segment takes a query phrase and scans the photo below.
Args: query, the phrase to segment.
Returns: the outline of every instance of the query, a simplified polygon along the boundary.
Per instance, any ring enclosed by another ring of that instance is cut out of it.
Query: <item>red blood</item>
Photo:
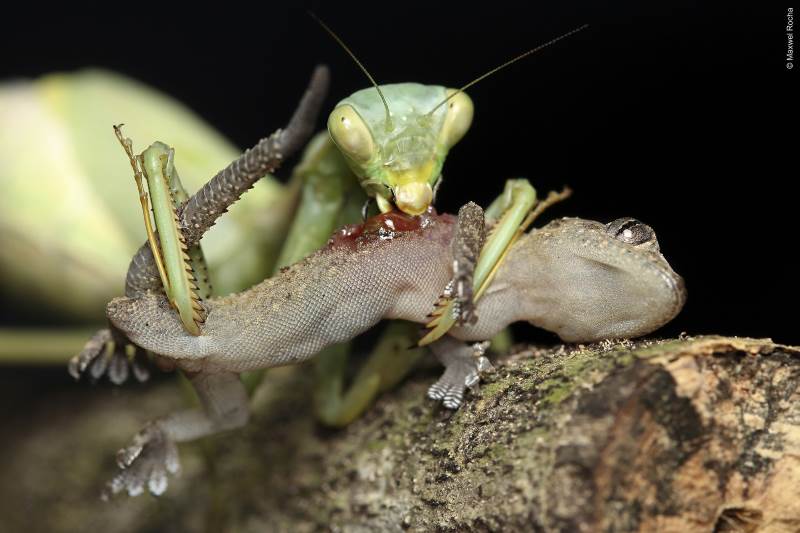
[[[406,214],[399,211],[391,211],[391,212],[380,214],[369,219],[364,223],[363,233],[368,234],[380,234],[388,232],[395,233],[400,232],[413,231],[419,229],[421,225],[421,217],[417,217]]]
[[[386,240],[391,239],[401,233],[418,230],[430,224],[438,216],[432,206],[428,211],[418,216],[412,216],[399,211],[394,211],[379,214],[368,219],[363,224],[349,224],[336,231],[327,244],[334,247],[345,246],[353,247],[359,241],[369,239],[377,239]]]

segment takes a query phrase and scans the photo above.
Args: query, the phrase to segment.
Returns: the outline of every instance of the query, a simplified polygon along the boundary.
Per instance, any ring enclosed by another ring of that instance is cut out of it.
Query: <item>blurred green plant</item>
[[[33,81],[10,81],[0,84],[0,293],[14,322],[29,323],[33,329],[0,330],[0,361],[8,363],[62,362],[81,348],[87,331],[102,321],[106,302],[123,291],[123,282],[130,258],[146,239],[130,167],[114,136],[112,125],[126,122],[126,135],[146,142],[161,138],[175,148],[185,186],[192,192],[241,153],[237,148],[184,105],[154,89],[122,75],[102,70],[86,70],[73,73],[47,75]],[[240,290],[264,278],[272,269],[290,221],[298,189],[294,179],[288,187],[267,176],[203,237],[217,295]],[[80,331],[52,330],[38,327],[55,323],[79,327]]]

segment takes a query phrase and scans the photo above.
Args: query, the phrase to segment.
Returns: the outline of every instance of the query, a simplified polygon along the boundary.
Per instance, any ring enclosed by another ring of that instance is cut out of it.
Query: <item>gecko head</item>
[[[132,342],[138,346],[157,354],[176,359],[184,358],[190,355],[201,354],[200,337],[189,334],[183,327],[178,315],[170,306],[168,300],[162,295],[149,294],[136,298],[123,297],[115,298],[108,303],[106,309],[107,319]]]
[[[654,231],[649,226],[631,218],[621,218],[607,224],[575,218],[563,218],[528,234],[524,245],[528,279],[524,282],[534,287],[531,297],[535,300],[534,324],[557,333],[563,340],[573,342],[594,341],[609,338],[632,338],[650,333],[673,319],[683,307],[686,299],[686,292],[683,280],[670,266],[662,254]]]

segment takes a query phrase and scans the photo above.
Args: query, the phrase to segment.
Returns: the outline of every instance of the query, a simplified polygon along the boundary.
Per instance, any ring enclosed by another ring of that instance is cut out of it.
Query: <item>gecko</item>
[[[485,213],[471,201],[459,210],[458,216],[436,214],[431,207],[419,217],[392,211],[335,232],[328,245],[244,292],[202,301],[205,318],[199,336],[188,333],[159,286],[148,246],[143,246],[131,262],[126,284],[126,296],[113,299],[105,310],[111,327],[98,333],[72,363],[73,374],[86,371],[112,338],[128,340],[139,349],[152,351],[161,366],[185,370],[200,399],[201,407],[173,413],[149,422],[116,457],[120,470],[104,491],[106,497],[124,491],[133,496],[148,490],[155,495],[165,492],[169,475],[179,472],[177,444],[246,425],[249,418],[248,395],[238,375],[247,370],[297,364],[309,359],[327,346],[355,337],[385,318],[425,323],[442,292],[458,276],[470,275],[486,236]],[[470,311],[471,320],[462,320],[429,347],[446,368],[441,378],[429,388],[428,396],[453,409],[461,405],[466,389],[477,385],[481,372],[490,367],[479,347],[467,343],[486,340],[513,322],[524,321],[553,332],[568,343],[643,336],[669,322],[681,309],[687,296],[683,280],[665,261],[652,228],[630,217],[607,223],[565,217],[522,235],[512,246],[488,288]],[[188,246],[193,246],[221,214],[268,169],[272,170],[299,143],[321,102],[311,86],[289,126],[263,141],[221,172],[183,206],[179,215]]]
[[[166,473],[178,471],[176,444],[245,425],[249,415],[248,399],[238,373],[252,369],[297,364],[309,359],[325,347],[356,336],[383,319],[400,319],[424,323],[432,305],[452,277],[459,220],[484,216],[476,204],[467,204],[456,217],[429,213],[414,220],[392,216],[335,234],[328,246],[244,292],[205,301],[207,316],[201,336],[189,335],[163,295],[153,293],[113,299],[106,312],[112,325],[138,346],[156,353],[162,362],[187,371],[204,407],[172,414],[149,423],[117,457],[122,470],[109,485],[112,493],[125,489],[134,496],[146,486],[156,495],[166,489]],[[661,253],[654,231],[647,225],[627,217],[607,224],[576,218],[563,218],[525,234],[515,243],[483,298],[475,304],[475,323],[463,323],[430,347],[445,367],[444,375],[429,389],[429,396],[452,408],[458,407],[467,388],[474,385],[488,362],[463,341],[483,341],[514,322],[525,321],[555,333],[565,342],[587,342],[610,338],[630,338],[650,333],[673,318],[685,304],[686,292],[682,278],[673,271]]]

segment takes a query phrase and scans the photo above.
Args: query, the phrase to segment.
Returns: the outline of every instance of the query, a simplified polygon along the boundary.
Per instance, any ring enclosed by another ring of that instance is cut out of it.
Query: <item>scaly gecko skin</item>
[[[195,372],[235,372],[300,363],[331,344],[353,338],[383,319],[400,319],[423,323],[442,289],[453,276],[451,243],[456,219],[448,215],[428,215],[422,222],[424,229],[396,233],[392,238],[378,232],[366,232],[356,237],[335,237],[327,247],[242,293],[207,301],[208,317],[201,336],[189,335],[163,297],[154,293],[140,298],[116,298],[108,305],[107,314],[112,323],[137,345],[175,361],[183,369]],[[477,322],[454,329],[452,335],[464,341],[486,340],[514,321],[526,321],[554,332],[567,342],[593,341],[608,338],[636,337],[650,332],[674,318],[686,297],[681,278],[673,272],[652,240],[646,246],[629,244],[608,234],[605,224],[568,217],[531,232],[516,243],[486,294],[476,305]]]
[[[242,371],[300,363],[329,345],[354,337],[384,319],[401,319],[423,323],[442,290],[454,276],[454,258],[461,255],[462,242],[455,243],[457,218],[429,213],[413,220],[392,213],[374,218],[363,227],[347,227],[333,236],[327,247],[244,292],[204,302],[209,312],[200,337],[188,334],[162,294],[148,293],[135,297],[115,298],[106,309],[111,324],[138,346],[189,372],[204,407],[175,413],[149,423],[117,457],[122,471],[110,482],[107,494],[125,490],[134,496],[146,488],[158,495],[167,488],[167,474],[178,471],[176,443],[245,425],[249,414],[247,396],[237,375]],[[686,295],[683,282],[661,255],[653,229],[633,219],[619,219],[608,224],[574,218],[563,218],[519,238],[488,289],[473,309],[477,320],[456,327],[430,347],[446,368],[442,378],[429,389],[429,396],[454,409],[459,406],[465,389],[478,383],[480,372],[488,366],[488,361],[462,342],[488,339],[514,321],[526,321],[556,333],[568,343],[645,335],[669,321],[682,309]],[[475,219],[476,204],[467,204],[459,213],[458,227]]]
[[[460,405],[465,388],[477,384],[480,372],[489,366],[479,347],[470,347],[461,342],[488,339],[514,321],[525,320],[556,333],[564,340],[574,342],[643,335],[663,325],[678,313],[686,299],[683,284],[661,255],[652,229],[632,219],[620,219],[607,225],[578,219],[562,219],[518,239],[479,302],[470,302],[473,271],[484,237],[484,212],[472,202],[461,209],[457,218],[429,213],[414,219],[388,212],[360,227],[345,228],[323,249],[245,292],[206,301],[207,318],[199,336],[189,335],[162,293],[148,246],[143,246],[133,259],[127,276],[126,297],[113,300],[106,309],[112,328],[99,331],[70,363],[70,372],[78,378],[85,371],[96,377],[107,371],[114,382],[125,381],[127,355],[124,337],[135,343],[140,357],[146,348],[167,364],[187,370],[202,407],[174,413],[148,423],[116,457],[122,471],[109,483],[106,496],[124,490],[133,496],[146,490],[158,495],[167,488],[167,475],[179,469],[176,444],[244,425],[249,417],[248,396],[238,376],[241,371],[298,363],[311,357],[327,346],[352,338],[384,318],[424,322],[445,287],[449,287],[460,311],[456,328],[430,346],[447,370],[427,394],[452,409]],[[213,178],[180,209],[180,226],[187,245],[194,244],[225,210],[263,174],[272,171],[306,141],[324,97],[328,78],[326,68],[316,68],[309,86],[287,128],[267,138]],[[108,351],[115,353],[108,365]]]

